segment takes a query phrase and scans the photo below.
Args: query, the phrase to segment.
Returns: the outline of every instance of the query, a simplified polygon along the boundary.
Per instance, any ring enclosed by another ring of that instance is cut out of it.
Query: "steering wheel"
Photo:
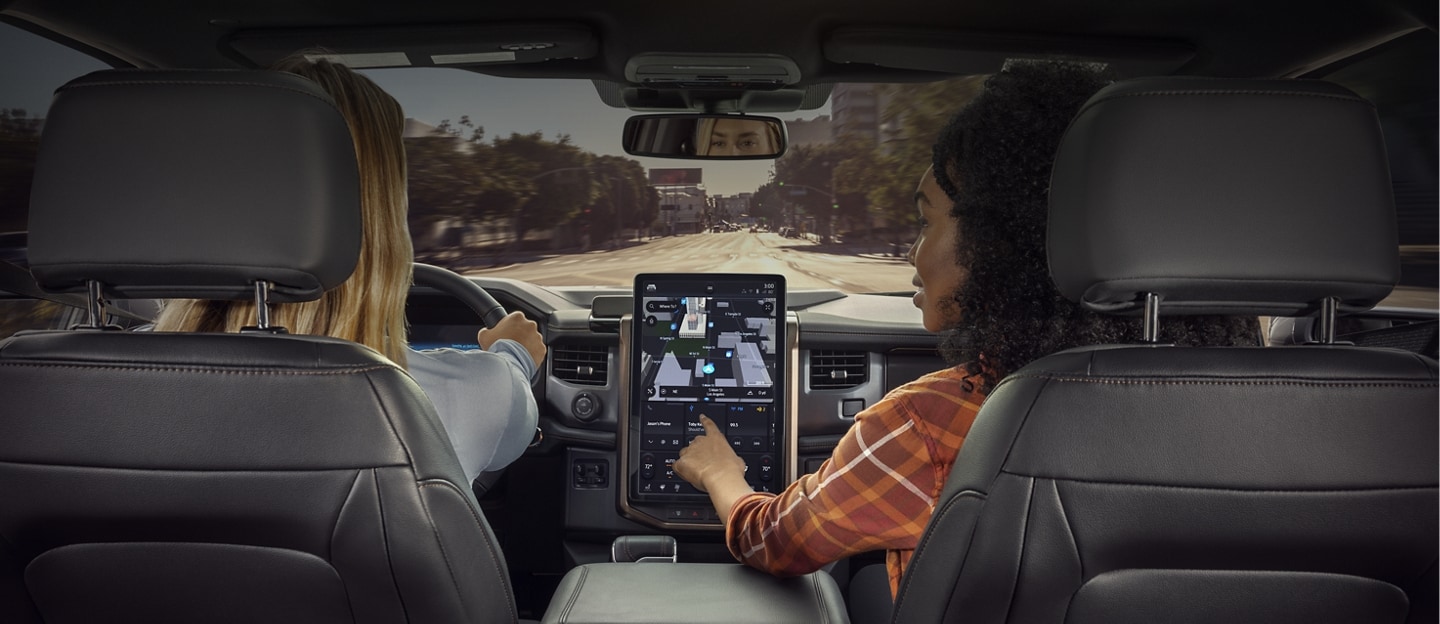
[[[459,300],[477,314],[487,328],[493,328],[507,314],[503,307],[483,288],[472,281],[450,270],[438,266],[416,262],[413,266],[414,283],[436,289]]]

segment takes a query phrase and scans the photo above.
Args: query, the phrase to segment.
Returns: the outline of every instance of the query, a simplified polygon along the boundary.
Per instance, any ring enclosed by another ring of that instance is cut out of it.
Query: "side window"
[[[1437,247],[1440,243],[1440,206],[1437,199],[1437,111],[1440,105],[1437,101],[1437,33],[1432,30],[1422,30],[1398,39],[1336,69],[1325,69],[1320,77],[1349,88],[1376,105],[1387,146],[1395,195],[1401,262],[1401,278],[1395,292],[1381,305],[1435,310],[1440,303],[1437,293]]]
[[[107,68],[106,64],[91,57],[7,23],[0,23],[0,260],[25,266],[25,231],[27,227],[28,204],[35,159],[46,112],[55,89],[71,79],[89,72]],[[48,302],[25,299],[0,290],[0,339],[22,330],[54,327],[62,323],[67,308]]]

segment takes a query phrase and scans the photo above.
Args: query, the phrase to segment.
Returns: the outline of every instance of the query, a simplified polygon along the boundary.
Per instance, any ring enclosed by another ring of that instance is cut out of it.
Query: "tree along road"
[[[842,246],[820,245],[805,239],[787,239],[773,233],[728,232],[693,234],[658,238],[618,249],[542,256],[526,262],[486,269],[467,271],[469,275],[500,277],[521,280],[539,285],[578,285],[631,286],[636,273],[681,272],[735,273],[773,273],[785,275],[788,289],[836,289],[850,293],[914,291],[911,280],[915,270],[902,258],[888,258],[877,255],[860,255]]]

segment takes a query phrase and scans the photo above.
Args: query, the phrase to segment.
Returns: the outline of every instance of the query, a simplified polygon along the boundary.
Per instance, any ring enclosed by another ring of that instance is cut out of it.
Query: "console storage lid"
[[[693,624],[845,624],[849,621],[842,597],[833,579],[823,571],[792,578],[778,578],[738,564],[658,563],[602,563],[582,565],[570,571],[562,580],[541,622],[548,624],[688,623]]]

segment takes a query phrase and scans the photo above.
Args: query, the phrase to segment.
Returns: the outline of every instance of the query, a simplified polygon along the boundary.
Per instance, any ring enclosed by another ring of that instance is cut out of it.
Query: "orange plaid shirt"
[[[934,509],[946,479],[984,398],[977,390],[980,380],[957,367],[934,372],[892,391],[879,402],[858,414],[855,422],[816,473],[801,477],[780,494],[755,493],[741,498],[732,506],[726,527],[727,547],[740,562],[773,574],[787,576],[809,573],[828,563],[866,551],[887,548],[886,563],[892,596],[898,591],[900,578]]]

